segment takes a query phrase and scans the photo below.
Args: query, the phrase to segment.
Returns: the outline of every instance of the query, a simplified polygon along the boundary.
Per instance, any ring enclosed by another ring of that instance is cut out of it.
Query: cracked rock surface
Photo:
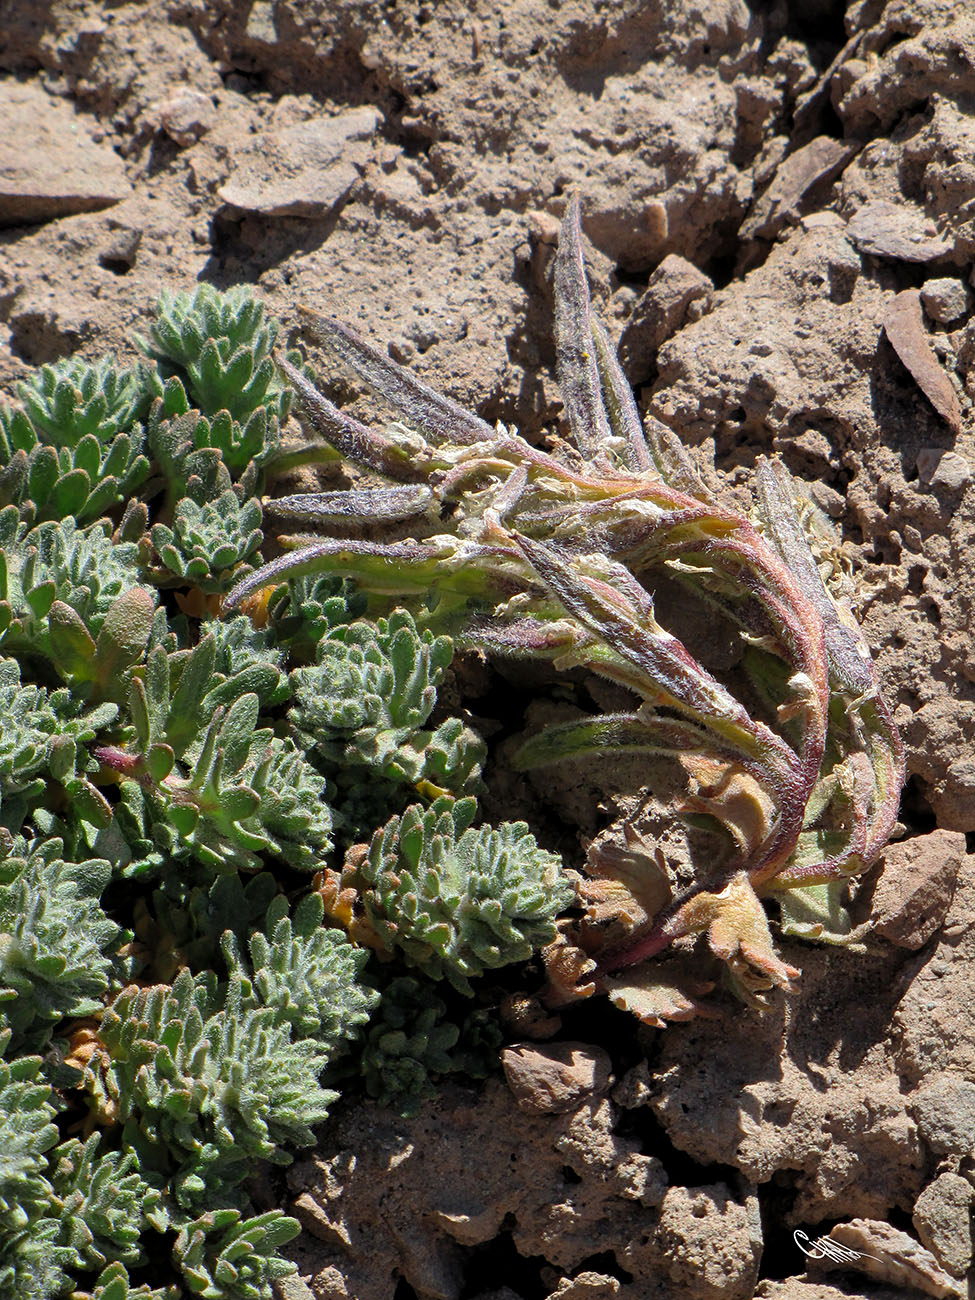
[[[801,5],[685,0],[395,0],[7,0],[0,36],[0,383],[6,391],[31,367],[73,354],[128,353],[161,288],[252,283],[290,329],[302,302],[343,318],[449,396],[536,439],[562,431],[551,327],[551,260],[567,193],[581,189],[591,286],[643,408],[681,434],[699,465],[745,507],[756,457],[777,452],[840,534],[837,562],[852,574],[854,601],[908,749],[903,836],[855,892],[854,919],[873,924],[854,949],[781,942],[783,958],[803,971],[798,990],[760,1018],[718,992],[714,1017],[651,1032],[604,1004],[571,1013],[554,1043],[507,1043],[509,1070],[479,1085],[452,1084],[408,1121],[370,1105],[343,1108],[281,1183],[281,1204],[302,1219],[292,1300],[841,1300],[966,1294],[972,1267],[975,1124],[975,854],[975,521],[975,16],[957,0],[813,0]],[[632,815],[679,865],[681,838],[661,822],[674,776],[628,759],[526,780],[505,771],[503,743],[493,757],[485,816],[525,816],[577,867],[587,841]],[[501,664],[467,668],[500,692],[532,689],[532,722],[579,716],[577,685],[553,696],[551,675],[529,680]],[[814,1241],[832,1229],[888,1262],[809,1272],[794,1232]],[[726,666],[736,653],[703,621],[690,633]],[[620,708],[613,685],[586,686],[603,709]],[[370,401],[344,386],[341,398],[366,419]]]

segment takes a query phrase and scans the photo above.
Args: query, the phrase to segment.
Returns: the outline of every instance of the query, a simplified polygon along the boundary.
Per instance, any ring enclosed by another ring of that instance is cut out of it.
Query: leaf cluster
[[[280,1254],[299,1227],[279,1211],[256,1213],[247,1181],[260,1163],[287,1164],[329,1114],[338,1082],[400,1107],[417,1105],[443,1073],[483,1074],[495,1058],[499,1031],[484,1008],[465,1005],[478,975],[530,956],[554,934],[554,916],[571,895],[554,856],[541,851],[522,824],[473,829],[485,745],[462,719],[436,712],[454,643],[391,602],[373,604],[341,576],[298,576],[266,586],[240,614],[224,609],[226,592],[263,562],[263,488],[277,466],[299,463],[306,451],[281,448],[292,383],[274,355],[281,329],[250,291],[163,295],[136,366],[72,359],[32,374],[0,410],[0,963],[0,1293],[15,1300],[173,1300],[186,1293],[222,1300],[267,1300],[295,1266]],[[375,843],[376,870],[364,864],[359,932],[328,906],[320,884],[360,834]],[[392,511],[419,508],[409,492]]]
[[[471,980],[487,971],[527,959],[556,938],[555,917],[571,903],[574,891],[562,872],[559,856],[540,848],[524,821],[472,828],[476,807],[475,800],[440,797],[427,808],[415,804],[375,832],[367,852],[347,875],[357,886],[365,916],[386,946],[401,953],[406,962],[434,980],[445,980],[464,995],[472,992]]]
[[[53,366],[45,365],[17,387],[22,406],[0,406],[0,506],[15,505],[23,517],[34,521],[74,519],[78,523],[87,523],[120,504],[146,483],[151,469],[145,450],[145,418],[154,395],[151,371],[144,365],[120,369],[110,357],[91,365],[76,357]]]
[[[332,628],[319,641],[316,665],[296,669],[290,677],[295,704],[289,716],[298,738],[335,764],[363,766],[385,779],[415,785],[421,782],[460,793],[476,788],[485,751],[482,741],[457,718],[448,719],[433,730],[424,729],[436,701],[436,690],[454,655],[449,637],[436,637],[427,629],[420,633],[411,614],[403,608],[374,623],[362,620]]]
[[[415,1114],[424,1101],[435,1096],[440,1078],[459,1073],[474,1079],[487,1077],[496,1062],[502,1036],[497,1020],[481,1009],[458,1016],[428,982],[408,976],[397,976],[384,986],[380,1003],[361,1050],[360,1068],[368,1095],[382,1105],[407,1116]]]

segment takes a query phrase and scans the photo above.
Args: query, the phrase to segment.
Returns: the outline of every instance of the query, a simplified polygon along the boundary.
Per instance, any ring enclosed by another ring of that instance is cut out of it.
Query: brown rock
[[[856,211],[847,225],[847,235],[861,252],[901,261],[914,262],[928,262],[949,256],[953,247],[938,236],[935,225],[915,208],[907,204],[897,204],[879,199],[865,204]]]
[[[975,1148],[975,1084],[952,1072],[943,1072],[929,1077],[911,1098],[911,1105],[921,1136],[934,1153],[940,1155],[969,1155]]]
[[[94,142],[86,128],[88,120],[63,101],[52,98],[35,84],[7,81],[0,84],[0,120],[4,125],[0,138],[0,226],[42,222],[70,214],[97,210],[121,201],[131,193],[122,162],[110,147]]]
[[[604,1094],[610,1083],[611,1063],[608,1054],[601,1049],[577,1043],[563,1042],[542,1046],[530,1043],[515,1044],[502,1052],[502,1063],[507,1081],[520,1109],[527,1112],[564,1113],[574,1108],[587,1097]]]
[[[855,1269],[878,1281],[940,1300],[959,1300],[968,1293],[941,1269],[933,1255],[908,1234],[885,1222],[854,1218],[851,1222],[836,1224],[825,1240],[840,1250],[826,1252],[821,1259],[808,1258],[808,1269],[812,1272]]]
[[[824,1282],[812,1281],[807,1278],[793,1276],[780,1281],[761,1281],[755,1292],[756,1300],[851,1300],[850,1291],[829,1285]],[[858,1286],[857,1300],[909,1300],[904,1291],[886,1287],[873,1287],[863,1284]]]
[[[316,117],[267,134],[238,161],[234,174],[218,191],[225,204],[267,216],[320,216],[329,212],[347,196],[359,177],[370,154],[380,115],[377,109],[364,106],[331,118]]]
[[[975,1190],[970,1182],[959,1174],[949,1171],[942,1174],[926,1187],[915,1203],[912,1221],[922,1242],[932,1253],[946,1271],[959,1278],[965,1276],[971,1267],[973,1255],[971,1219]]]
[[[956,393],[933,349],[923,325],[923,317],[919,292],[914,289],[907,289],[897,294],[884,312],[883,327],[888,339],[898,356],[939,415],[956,434],[961,428],[961,413]]]
[[[641,1140],[618,1135],[619,1114],[608,1099],[586,1102],[567,1115],[520,1112],[503,1080],[493,1078],[477,1089],[444,1083],[428,1106],[407,1120],[369,1106],[352,1107],[340,1116],[320,1151],[304,1155],[287,1173],[296,1216],[309,1228],[300,1270],[312,1276],[312,1290],[333,1300],[391,1300],[391,1278],[399,1274],[426,1300],[457,1300],[477,1278],[463,1277],[473,1248],[493,1241],[510,1224],[510,1241],[523,1258],[542,1257],[556,1270],[548,1285],[591,1266],[592,1257],[611,1251],[634,1279],[620,1290],[621,1300],[673,1300],[661,1263],[665,1247],[670,1267],[692,1272],[684,1247],[700,1259],[702,1232],[715,1241],[708,1260],[717,1260],[722,1225],[738,1260],[743,1228],[750,1214],[725,1188],[705,1203],[706,1223],[686,1222],[674,1204],[666,1246],[658,1238],[654,1208],[662,1201],[666,1185],[659,1161],[640,1152]],[[640,1197],[635,1197],[640,1171],[648,1175]],[[714,1292],[691,1290],[681,1294],[706,1298]],[[335,1277],[343,1278],[347,1292],[335,1288]],[[718,1264],[708,1264],[709,1278]]]
[[[752,212],[740,231],[743,237],[772,239],[788,222],[797,220],[805,206],[818,196],[825,198],[827,189],[856,152],[856,148],[828,136],[820,136],[786,156],[779,165],[769,186],[755,202]]]
[[[719,1183],[700,1187],[673,1186],[664,1197],[658,1230],[661,1268],[674,1288],[673,1295],[693,1296],[697,1300],[750,1300],[756,1283],[761,1251],[761,1237],[756,1224],[750,1221],[749,1207],[735,1200],[727,1186]]]
[[[657,350],[662,344],[682,327],[688,319],[698,319],[710,306],[713,296],[713,283],[703,272],[680,255],[670,254],[663,260],[650,277],[646,290],[637,302],[622,334],[619,347],[619,357],[625,373],[633,384],[642,383],[653,374]]]
[[[975,1084],[964,1084],[965,1079],[975,1079],[975,870],[975,855],[964,855],[950,908],[933,953],[913,978],[897,1009],[894,1034],[898,1047],[898,1072],[903,1080],[922,1090],[913,1096],[912,1104],[925,1140],[934,1151],[966,1154],[975,1147]]]
[[[940,928],[949,909],[966,846],[963,833],[939,830],[888,846],[884,858],[883,871],[874,890],[871,907],[871,924],[876,933],[901,947],[917,949],[927,943]]]

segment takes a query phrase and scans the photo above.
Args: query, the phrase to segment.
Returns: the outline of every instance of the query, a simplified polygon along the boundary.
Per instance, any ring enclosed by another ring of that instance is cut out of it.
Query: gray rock
[[[951,246],[938,235],[935,225],[915,208],[906,204],[895,204],[879,199],[864,204],[851,218],[847,227],[847,235],[861,252],[900,261],[926,262],[945,257],[951,253]]]
[[[920,290],[921,301],[927,315],[933,320],[939,323],[951,323],[966,313],[969,303],[968,291],[963,281],[953,278],[940,278],[927,282]]]
[[[184,88],[176,90],[158,103],[155,107],[159,127],[177,144],[183,147],[191,146],[216,125],[217,113],[211,97],[195,90]]]
[[[952,491],[965,487],[972,480],[972,469],[968,460],[957,452],[928,447],[920,450],[917,455],[917,465],[919,478],[922,485]]]

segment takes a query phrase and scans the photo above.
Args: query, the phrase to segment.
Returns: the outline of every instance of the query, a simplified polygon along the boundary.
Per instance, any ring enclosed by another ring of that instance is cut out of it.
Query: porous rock
[[[971,1267],[973,1256],[972,1229],[972,1213],[975,1202],[975,1189],[969,1179],[947,1170],[927,1186],[916,1201],[913,1213],[913,1223],[920,1239],[947,1272],[958,1278],[964,1277]]]
[[[756,1300],[851,1300],[851,1292],[847,1289],[802,1277],[794,1276],[780,1281],[764,1280],[759,1283],[755,1293]],[[904,1291],[881,1285],[858,1281],[856,1289],[856,1300],[906,1300]]]
[[[747,1206],[734,1197],[724,1183],[696,1187],[671,1187],[664,1198],[657,1233],[660,1266],[666,1280],[677,1294],[693,1295],[701,1300],[749,1300],[754,1291],[761,1254],[761,1241],[756,1241]],[[630,1261],[638,1252],[632,1249],[624,1257]]]
[[[515,1044],[502,1051],[502,1063],[508,1084],[520,1108],[527,1111],[563,1113],[574,1108],[588,1097],[604,1093],[610,1084],[611,1064],[609,1056],[603,1049],[572,1042],[559,1042],[546,1045],[527,1043]]]
[[[909,971],[898,972],[887,948],[870,956],[838,949],[826,954],[810,945],[781,945],[784,957],[803,970],[797,994],[762,1018],[750,1020],[746,1031],[731,1008],[722,1017],[667,1029],[655,1058],[653,1109],[674,1145],[703,1164],[722,1163],[738,1169],[751,1183],[764,1184],[784,1165],[794,1171],[796,1193],[787,1221],[798,1227],[857,1214],[883,1217],[896,1205],[911,1205],[922,1185],[924,1156],[893,1059],[881,1049],[858,1054],[856,1042],[878,1040],[902,992]]]
[[[669,1190],[659,1160],[640,1151],[638,1141],[615,1134],[619,1114],[608,1099],[586,1101],[566,1115],[519,1112],[503,1082],[493,1079],[478,1092],[448,1083],[423,1113],[403,1120],[372,1107],[359,1107],[338,1118],[321,1153],[300,1160],[288,1172],[294,1211],[309,1232],[301,1263],[315,1295],[332,1296],[337,1275],[356,1300],[389,1300],[389,1279],[396,1270],[424,1300],[456,1300],[464,1288],[463,1263],[471,1249],[492,1241],[505,1229],[520,1256],[544,1258],[565,1277],[572,1277],[592,1256],[613,1253],[633,1280],[619,1285],[619,1300],[670,1300],[676,1286],[686,1286],[686,1296],[714,1300],[720,1295],[745,1300],[753,1288],[761,1245],[756,1203],[723,1184]]]
[[[668,254],[650,276],[646,289],[636,302],[620,338],[619,357],[625,373],[633,384],[643,383],[653,372],[656,354],[663,342],[683,326],[688,319],[697,319],[709,308],[713,297],[713,284],[709,277],[684,258],[674,254]]]
[[[903,948],[916,949],[924,946],[940,928],[950,905],[962,860],[966,851],[965,838],[961,833],[936,830],[925,836],[919,836],[890,845],[884,855],[882,872],[872,894],[870,919],[872,930]]]
[[[621,1290],[621,1284],[617,1278],[587,1270],[577,1274],[571,1278],[563,1278],[554,1291],[550,1293],[548,1300],[617,1300]]]
[[[962,860],[952,900],[936,945],[927,954],[897,1006],[894,1026],[898,1068],[908,1087],[932,1089],[917,1115],[924,1116],[923,1134],[943,1149],[951,1141],[937,1117],[950,1111],[955,1081],[975,1079],[975,855],[966,854]],[[972,1125],[966,1120],[962,1128],[967,1133]],[[968,1090],[975,1090],[975,1084],[968,1084]]]

